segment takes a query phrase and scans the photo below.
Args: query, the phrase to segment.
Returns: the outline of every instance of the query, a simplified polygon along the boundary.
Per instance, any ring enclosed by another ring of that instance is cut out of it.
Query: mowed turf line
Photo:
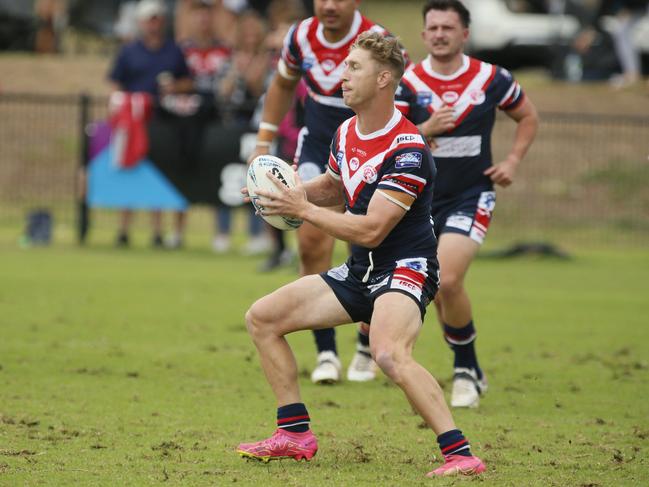
[[[6,246],[0,252],[0,485],[254,485],[457,485],[468,480],[426,479],[422,476],[441,460],[432,435],[412,413],[400,391],[382,377],[373,383],[315,387],[307,379],[315,356],[311,336],[305,332],[291,338],[300,364],[302,390],[320,440],[320,451],[312,463],[285,461],[265,464],[240,460],[233,450],[239,441],[260,439],[273,431],[275,406],[242,320],[245,309],[257,297],[294,278],[291,270],[269,275],[255,274],[259,260],[230,255],[218,258],[206,251],[156,252],[145,249],[118,251],[104,247],[81,249],[64,246],[20,251]],[[478,348],[492,387],[478,411],[456,411],[456,419],[490,469],[479,483],[493,486],[642,485],[649,476],[649,406],[648,253],[640,251],[587,253],[572,260],[477,260],[469,278],[479,332]],[[451,357],[442,340],[431,309],[416,350],[418,359],[448,385]],[[341,355],[347,365],[354,349],[354,327],[339,331]]]

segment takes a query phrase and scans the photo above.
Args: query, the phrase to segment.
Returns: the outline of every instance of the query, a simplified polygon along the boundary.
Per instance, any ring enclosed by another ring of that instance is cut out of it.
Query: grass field
[[[305,333],[291,337],[301,369],[301,384],[321,450],[312,462],[247,463],[232,451],[239,441],[256,439],[273,431],[275,406],[242,320],[245,309],[256,298],[293,278],[292,269],[264,276],[255,272],[259,260],[232,255],[217,257],[205,250],[191,249],[181,252],[155,252],[141,247],[122,252],[102,245],[84,249],[60,245],[46,249],[0,249],[0,485],[264,485],[268,486],[459,485],[472,480],[429,480],[422,476],[441,460],[432,434],[411,411],[400,391],[382,377],[374,383],[316,387],[307,380],[314,357],[312,338]],[[480,333],[478,345],[491,388],[478,411],[457,411],[456,419],[490,469],[477,483],[496,486],[574,486],[645,485],[649,476],[649,404],[648,251],[589,252],[570,260],[477,260],[469,280]],[[430,313],[416,349],[418,359],[448,385],[451,356]],[[339,344],[344,362],[349,362],[354,347],[354,327],[339,330]]]

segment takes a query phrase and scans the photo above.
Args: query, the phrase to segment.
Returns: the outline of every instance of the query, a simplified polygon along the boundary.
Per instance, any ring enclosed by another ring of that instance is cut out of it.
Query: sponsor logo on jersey
[[[388,283],[390,277],[389,275],[384,277],[383,277],[381,281],[377,283],[373,284],[368,284],[367,287],[370,292],[370,294],[375,292],[386,286]]]
[[[395,166],[397,169],[408,168],[417,168],[421,166],[422,154],[418,152],[409,152],[397,156],[395,159]]]
[[[392,287],[404,288],[414,292],[416,293],[420,293],[421,291],[418,287],[411,283],[407,281],[400,279],[394,279],[392,283]]]
[[[302,69],[306,71],[310,69],[314,66],[315,62],[315,58],[311,57],[305,57],[303,60],[302,65]]]
[[[400,135],[396,140],[396,144],[402,144],[402,143],[415,141],[417,138],[417,136],[410,134],[406,134],[408,135]]]
[[[468,93],[469,97],[469,103],[473,105],[479,105],[485,102],[486,96],[484,91],[482,90],[473,90]]]
[[[338,151],[336,155],[336,160],[339,167],[342,162],[344,154],[343,151]]]
[[[370,184],[374,183],[377,179],[377,173],[375,169],[371,166],[366,165],[363,169],[363,179],[366,183]]]
[[[341,266],[330,269],[327,273],[327,275],[339,281],[345,281],[347,278],[349,273],[349,269],[346,264],[342,264]]]
[[[441,97],[444,102],[450,104],[454,103],[459,99],[459,95],[457,92],[453,91],[447,91],[443,93]]]
[[[367,157],[367,152],[361,149],[354,147],[352,147],[351,152],[353,153],[357,153],[362,157]]]
[[[349,166],[351,170],[356,171],[360,166],[360,162],[358,158],[356,157],[352,157],[349,162]]]
[[[322,61],[321,65],[324,71],[328,72],[333,71],[336,67],[336,62],[330,59],[325,59],[327,60]]]
[[[421,92],[417,92],[416,103],[420,106],[427,106],[431,104],[432,102],[432,92],[426,91],[419,91]]]

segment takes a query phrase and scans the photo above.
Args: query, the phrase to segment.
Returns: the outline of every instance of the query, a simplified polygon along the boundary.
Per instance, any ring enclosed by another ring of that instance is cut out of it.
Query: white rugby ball
[[[278,189],[273,181],[267,177],[268,173],[273,175],[289,188],[295,187],[295,173],[292,167],[282,160],[274,156],[268,155],[260,155],[253,160],[248,169],[247,176],[247,189],[253,205],[259,211],[263,210],[263,198],[256,196],[256,190],[261,189],[277,193]],[[301,219],[278,215],[267,216],[261,215],[267,223],[281,230],[290,230],[298,228],[303,222]]]

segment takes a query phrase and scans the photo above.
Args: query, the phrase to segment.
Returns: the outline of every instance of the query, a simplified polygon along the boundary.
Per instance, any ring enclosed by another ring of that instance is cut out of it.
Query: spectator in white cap
[[[186,93],[192,91],[193,85],[183,52],[173,40],[166,37],[166,8],[161,2],[154,0],[142,0],[138,3],[135,13],[138,22],[139,36],[134,42],[124,45],[120,51],[109,74],[109,79],[114,90],[131,93],[142,92],[152,95],[155,99],[168,94]],[[116,245],[121,246],[129,246],[129,229],[132,216],[132,209],[122,209]],[[160,210],[153,210],[152,215],[152,224],[153,228],[152,243],[153,247],[162,247],[162,216]],[[179,221],[176,226],[184,226],[184,221]],[[182,229],[177,228],[175,233],[181,233]]]

